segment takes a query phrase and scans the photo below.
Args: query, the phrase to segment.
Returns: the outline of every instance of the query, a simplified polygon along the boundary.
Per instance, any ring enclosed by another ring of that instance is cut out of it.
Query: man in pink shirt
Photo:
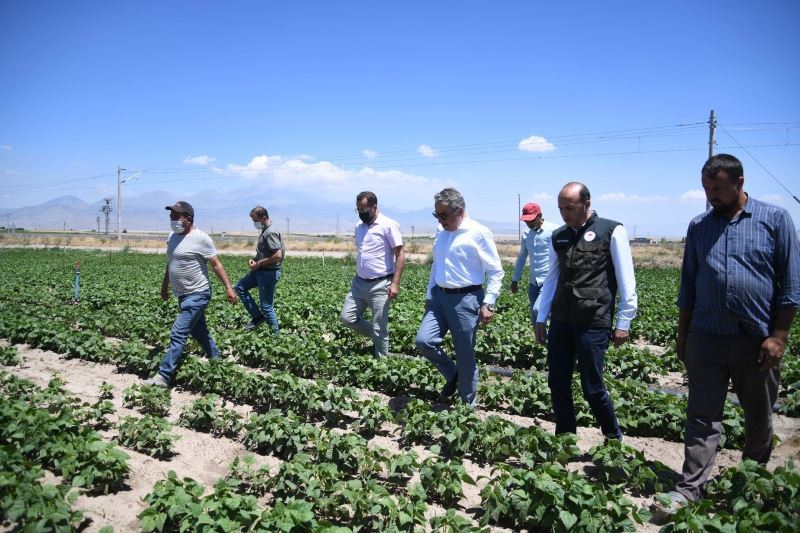
[[[355,235],[357,251],[356,260],[356,275],[353,279],[351,289],[346,296],[340,318],[342,324],[373,340],[375,357],[384,357],[388,355],[388,314],[391,300],[397,296],[404,265],[404,256],[402,236],[397,222],[379,212],[377,197],[373,192],[363,191],[356,198],[356,211],[361,221],[355,228]],[[365,320],[364,315],[367,306],[371,311],[371,321]]]

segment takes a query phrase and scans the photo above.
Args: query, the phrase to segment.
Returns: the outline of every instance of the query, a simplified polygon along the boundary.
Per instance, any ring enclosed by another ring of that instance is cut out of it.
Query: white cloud
[[[552,200],[556,197],[548,193],[543,192],[539,192],[534,194],[533,193],[532,197],[534,200],[543,201],[547,201]]]
[[[183,161],[184,164],[187,164],[201,166],[207,166],[211,164],[217,160],[215,158],[207,155],[202,155],[198,156],[192,156],[186,157]]]
[[[0,145],[0,150],[6,151],[10,151],[14,149],[13,148],[11,145],[7,145],[3,144],[5,145]]]
[[[292,190],[310,191],[316,194],[324,194],[347,199],[351,199],[354,193],[360,190],[373,190],[382,196],[396,196],[398,200],[388,202],[402,204],[402,200],[425,201],[430,202],[433,195],[447,185],[439,180],[433,179],[396,170],[377,170],[368,166],[358,169],[343,168],[329,161],[306,162],[296,158],[288,158],[278,155],[260,155],[252,158],[247,164],[228,164],[224,168],[216,167],[212,169],[217,173],[236,176],[251,180],[258,179],[263,185]]]
[[[11,175],[13,176],[22,175],[23,173],[19,171],[11,169],[6,169],[5,172],[6,175]]]
[[[600,195],[597,199],[598,201],[613,202],[644,203],[666,202],[670,200],[670,198],[666,196],[648,196],[630,195],[626,193],[616,192],[608,193]]]
[[[428,145],[422,144],[417,149],[418,153],[424,157],[431,158],[438,157],[439,153]]]
[[[523,151],[530,152],[549,152],[555,150],[555,146],[543,137],[534,135],[523,139],[519,143],[518,148]]]
[[[292,159],[298,159],[304,161],[312,161],[316,159],[314,156],[307,154],[298,154],[300,155],[293,156]]]
[[[703,190],[697,189],[692,189],[681,194],[680,199],[681,202],[696,202],[700,201],[705,202],[706,200],[706,196]]]
[[[246,165],[232,164],[228,164],[224,169],[215,167],[213,170],[220,173],[226,173],[235,175],[246,178],[253,178],[267,175],[269,171],[274,171],[275,165],[286,160],[281,156],[274,156],[260,155],[253,158]],[[294,159],[299,163],[306,164],[298,159]]]
[[[758,196],[758,200],[759,199],[766,202],[774,204],[781,204],[784,202],[784,198],[780,195],[776,195],[772,194],[773,195],[768,195]]]
[[[362,154],[365,158],[372,159],[378,157],[379,154],[375,151],[367,149],[362,150]]]

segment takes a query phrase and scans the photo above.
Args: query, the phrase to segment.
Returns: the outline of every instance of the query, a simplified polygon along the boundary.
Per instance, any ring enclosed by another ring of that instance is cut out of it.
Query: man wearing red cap
[[[539,308],[541,289],[549,268],[549,252],[552,234],[559,226],[554,223],[545,221],[539,204],[531,202],[524,205],[519,219],[527,225],[527,229],[523,234],[511,284],[511,292],[515,294],[518,292],[518,284],[528,257],[530,257],[530,280],[528,288],[530,307],[531,325],[535,324]]]

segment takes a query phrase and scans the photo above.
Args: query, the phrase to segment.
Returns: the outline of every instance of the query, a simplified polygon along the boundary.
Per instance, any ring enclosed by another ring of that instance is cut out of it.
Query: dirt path
[[[164,478],[169,470],[174,470],[181,477],[191,477],[210,490],[218,479],[227,474],[227,467],[234,458],[248,453],[241,443],[227,438],[219,438],[175,426],[172,431],[181,437],[175,444],[175,455],[168,460],[160,460],[129,450],[131,471],[127,489],[108,496],[81,496],[75,506],[84,509],[93,521],[87,531],[96,531],[107,524],[119,531],[139,531],[137,516],[145,507],[142,498],[151,491],[155,483]],[[140,380],[132,374],[120,374],[114,366],[64,358],[54,353],[17,344],[24,361],[19,367],[4,367],[9,372],[32,381],[39,386],[45,386],[55,371],[65,379],[67,391],[85,402],[97,401],[101,382],[108,382],[115,387],[113,402],[116,411],[112,422],[123,416],[139,414],[122,406],[122,391]],[[625,442],[642,451],[648,459],[661,461],[676,472],[680,471],[683,457],[683,444],[652,438],[626,437]],[[800,419],[775,416],[775,431],[782,441],[773,454],[770,468],[784,463],[790,457],[800,462]],[[479,508],[481,503],[479,492],[488,480],[479,480],[476,486],[464,485],[465,497],[459,502],[461,510]],[[200,395],[174,390],[168,421],[176,424],[181,408]],[[592,428],[578,428],[579,447],[585,452],[603,440],[599,430]],[[380,447],[394,453],[401,450],[398,437],[391,435],[373,437],[370,447]],[[733,466],[739,462],[740,453],[722,449],[717,458],[714,476],[720,467]],[[523,426],[537,425],[549,431],[554,430],[550,422],[499,413],[505,418]],[[465,459],[464,466],[473,478],[491,475],[491,467],[477,465]],[[275,467],[281,461],[271,456],[257,456],[261,462]],[[431,454],[428,450],[419,446],[413,448],[423,459]],[[369,391],[361,391],[362,396],[378,396],[389,402],[389,397]],[[430,516],[443,513],[442,507],[430,506]],[[646,524],[640,531],[657,531],[657,526]],[[573,462],[569,468],[578,469],[586,465]],[[110,439],[116,434],[113,429],[103,434]],[[241,414],[247,414],[249,407],[237,407]],[[644,499],[631,498],[637,503],[642,503]]]

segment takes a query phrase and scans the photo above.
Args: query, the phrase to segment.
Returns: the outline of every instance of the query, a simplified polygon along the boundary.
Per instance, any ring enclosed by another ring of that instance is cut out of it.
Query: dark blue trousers
[[[603,379],[605,354],[609,345],[611,334],[610,328],[593,328],[580,326],[566,322],[552,321],[548,335],[548,363],[549,369],[548,380],[556,421],[556,433],[576,433],[576,420],[572,392],[572,379],[574,367],[577,360],[584,397],[589,404],[605,436],[619,439],[622,435],[617,421],[612,402],[605,387]]]

